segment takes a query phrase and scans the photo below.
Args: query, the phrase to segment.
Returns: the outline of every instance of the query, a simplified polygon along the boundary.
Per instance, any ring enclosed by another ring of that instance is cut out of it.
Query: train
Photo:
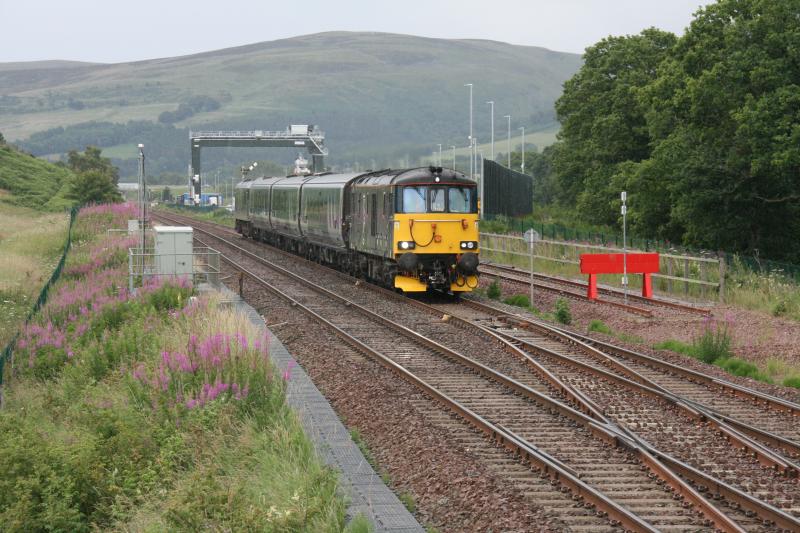
[[[425,292],[431,290],[456,295],[471,291],[478,286],[479,246],[479,221],[476,182],[456,170],[431,166],[427,167],[347,173],[299,173],[285,177],[261,177],[243,180],[235,187],[235,230],[244,237],[258,240],[362,278],[407,293]]]

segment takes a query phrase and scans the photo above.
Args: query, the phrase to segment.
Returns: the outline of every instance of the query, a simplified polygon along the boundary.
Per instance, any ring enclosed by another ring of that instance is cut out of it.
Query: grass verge
[[[66,238],[66,232],[69,216],[65,214],[44,213],[32,209],[0,202],[0,348],[4,347],[12,338],[29,312],[42,287],[46,283],[61,255]]]
[[[363,519],[345,525],[345,503],[336,495],[337,475],[319,462],[297,419],[284,400],[286,374],[280,377],[270,361],[267,339],[237,315],[218,306],[213,298],[195,298],[188,283],[180,279],[149,283],[131,295],[126,288],[128,239],[105,236],[104,229],[109,221],[122,225],[127,213],[101,207],[82,211],[75,226],[77,241],[63,275],[44,308],[23,331],[7,373],[5,402],[0,413],[0,520],[4,531],[182,531],[217,530],[302,531],[366,531]]]

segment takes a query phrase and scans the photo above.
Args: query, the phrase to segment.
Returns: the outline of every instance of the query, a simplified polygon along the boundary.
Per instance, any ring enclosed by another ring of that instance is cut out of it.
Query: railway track
[[[697,314],[710,315],[709,309],[657,298],[649,299],[636,294],[627,294],[628,300],[644,305],[645,307],[627,304],[620,301],[624,298],[624,292],[606,287],[598,287],[598,293],[614,298],[610,300],[601,299],[589,300],[585,294],[586,284],[581,282],[542,274],[534,273],[534,288],[553,292],[584,301],[591,301],[599,304],[620,308],[644,316],[653,317],[653,312],[647,308],[662,307]],[[493,264],[481,264],[479,268],[481,273],[492,276],[511,282],[530,286],[530,272],[505,265]],[[581,289],[576,291],[571,289]]]
[[[646,526],[661,529],[692,530],[712,524],[723,530],[758,530],[766,521],[792,531],[800,523],[765,500],[784,507],[793,505],[793,496],[786,497],[785,475],[770,481],[768,470],[759,471],[749,460],[748,471],[756,485],[767,487],[751,494],[712,477],[660,451],[628,428],[638,423],[663,428],[666,423],[674,434],[688,427],[663,418],[661,400],[639,401],[638,412],[629,405],[608,403],[618,392],[620,384],[606,375],[605,381],[590,378],[588,369],[564,371],[548,361],[549,368],[520,356],[519,339],[503,340],[497,323],[491,332],[481,331],[487,344],[506,342],[508,354],[489,366],[444,347],[454,345],[467,350],[474,340],[459,340],[447,320],[431,321],[431,314],[458,316],[457,309],[429,306],[427,315],[407,311],[409,300],[403,297],[390,314],[368,309],[368,304],[376,305],[373,291],[386,292],[364,284],[357,288],[350,277],[328,271],[325,288],[348,294],[335,296],[350,314],[319,306],[319,287],[314,296],[290,287],[276,287],[275,291],[300,295],[296,301],[308,304],[309,311],[324,316],[358,343],[386,358],[385,364],[422,388],[500,443],[535,465],[541,471],[555,476],[587,505],[606,510],[614,523],[637,531]],[[356,312],[363,316],[373,313],[372,321],[383,322],[383,328],[398,328],[382,316],[391,316],[404,325],[402,336],[383,329],[377,339],[375,325],[359,326],[351,313]],[[700,490],[733,506],[721,511],[684,482],[690,479]],[[291,270],[319,279],[319,267],[309,264]],[[251,260],[264,266],[264,260],[234,243],[227,242]],[[681,510],[688,501],[703,513],[703,521]],[[526,480],[524,475],[514,481],[524,487],[537,487],[537,475]],[[635,473],[637,469],[658,486],[669,486],[672,492],[656,489]],[[475,327],[475,316],[465,318],[462,327]],[[215,226],[210,231],[218,235],[234,233]],[[745,463],[719,461],[721,469]],[[675,507],[668,505],[679,493],[684,500]],[[478,312],[476,307],[461,305],[458,309]],[[587,486],[575,485],[582,477],[590,482]],[[648,438],[659,437],[659,431],[644,433]],[[695,432],[693,439],[708,437],[703,432]],[[590,465],[599,458],[610,464]],[[718,441],[716,450],[725,449],[725,443]],[[605,413],[596,406],[606,401]],[[590,434],[594,442],[580,440]],[[491,359],[498,359],[496,345]],[[602,442],[617,443],[615,449]],[[577,428],[586,435],[573,435]],[[422,346],[429,352],[419,355]],[[619,463],[621,452],[627,459]]]

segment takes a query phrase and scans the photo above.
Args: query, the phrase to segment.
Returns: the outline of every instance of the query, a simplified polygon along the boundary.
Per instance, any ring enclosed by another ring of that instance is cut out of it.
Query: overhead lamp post
[[[484,216],[484,203],[485,205],[484,196],[484,174],[483,170],[485,165],[484,164],[484,156],[483,151],[480,151],[481,170],[480,174],[479,193],[479,200],[480,198],[479,207],[479,215],[482,220]]]
[[[470,175],[473,180],[475,178],[474,165],[475,167],[474,154],[473,122],[473,83],[468,83],[463,86],[469,87],[470,99],[469,108],[470,126],[469,131],[469,135],[468,139],[470,143]]]
[[[626,206],[627,195],[626,191],[621,191],[621,198],[622,204],[621,209],[621,213],[623,217],[623,275],[622,282],[624,290],[624,300],[627,305],[628,293],[627,261],[626,225],[627,204]]]
[[[453,170],[456,170],[456,147],[455,145],[451,145],[452,152],[453,156]]]
[[[521,167],[521,171],[524,175],[525,167],[525,128],[523,127],[518,128],[522,131],[522,138]]]
[[[487,101],[487,104],[489,104],[491,109],[491,159],[493,162],[495,158],[494,137],[494,101]]]
[[[140,193],[139,197],[140,203],[140,217],[141,247],[142,259],[143,261],[146,242],[145,238],[146,218],[146,212],[147,194],[146,190],[145,163],[144,144],[138,144],[139,156],[139,187]]]
[[[503,117],[507,118],[508,124],[508,134],[507,157],[508,159],[507,166],[510,170],[511,166],[511,115],[506,115]]]
[[[438,166],[441,167],[442,165],[442,144],[438,144],[439,153]]]

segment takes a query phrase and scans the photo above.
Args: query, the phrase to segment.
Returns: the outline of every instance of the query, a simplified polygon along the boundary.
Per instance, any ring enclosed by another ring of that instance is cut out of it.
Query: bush
[[[692,345],[694,352],[694,356],[706,363],[710,364],[720,359],[727,359],[733,356],[731,350],[732,340],[727,322],[708,319],[705,323],[702,333],[693,339]]]
[[[593,319],[590,323],[588,327],[588,331],[598,332],[610,335],[613,334],[611,328],[599,320]]]
[[[800,389],[800,376],[794,376],[796,377],[791,377],[783,379],[783,385],[788,387],[792,387]]]
[[[504,303],[518,307],[529,308],[531,303],[528,296],[520,294],[515,294],[505,299]]]
[[[788,311],[788,306],[786,300],[780,300],[773,305],[770,311],[773,316],[778,317],[786,315]]]
[[[694,347],[690,344],[684,343],[680,341],[672,339],[671,339],[655,344],[652,348],[657,349],[669,350],[674,352],[684,354],[695,358],[695,354]]]
[[[562,298],[558,298],[555,303],[555,310],[554,315],[557,321],[560,323],[567,325],[571,324],[572,320],[572,316],[570,311],[568,302]]]
[[[496,278],[489,286],[487,291],[487,295],[490,299],[497,300],[501,297],[501,290],[499,282]]]
[[[730,373],[737,376],[743,377],[747,377],[766,382],[773,382],[770,378],[761,372],[755,364],[733,357],[716,361],[715,364]]]

